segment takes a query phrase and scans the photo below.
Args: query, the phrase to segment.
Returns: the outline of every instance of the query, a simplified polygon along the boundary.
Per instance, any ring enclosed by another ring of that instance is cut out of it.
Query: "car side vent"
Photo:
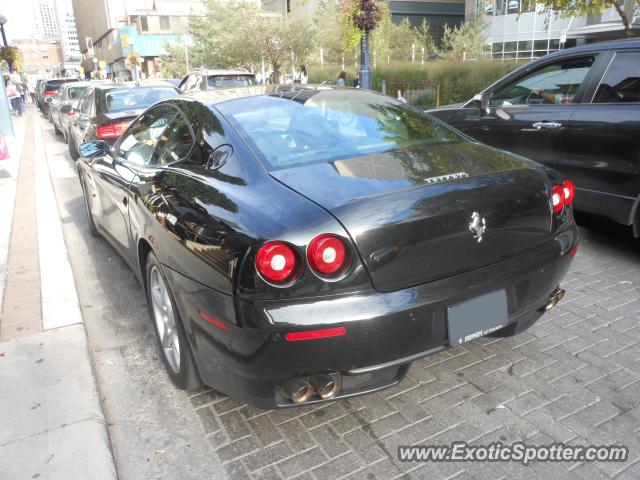
[[[228,144],[223,144],[214,149],[214,150],[210,155],[206,165],[206,168],[210,170],[215,170],[221,167],[226,164],[226,163],[233,153],[233,147]]]

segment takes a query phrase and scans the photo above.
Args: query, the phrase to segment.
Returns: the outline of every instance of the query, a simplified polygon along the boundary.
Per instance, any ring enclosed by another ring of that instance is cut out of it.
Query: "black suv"
[[[634,236],[640,235],[640,38],[592,44],[553,53],[519,68],[504,77],[460,107],[446,107],[428,112],[483,143],[523,155],[554,168],[576,183],[575,209],[607,217],[621,224],[633,226]]]

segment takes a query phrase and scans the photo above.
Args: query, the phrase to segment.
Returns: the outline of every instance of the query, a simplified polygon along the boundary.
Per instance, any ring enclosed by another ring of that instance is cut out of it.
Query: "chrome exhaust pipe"
[[[332,398],[340,391],[341,383],[337,374],[321,374],[310,377],[310,382],[316,393],[321,399],[326,400]]]
[[[548,311],[552,309],[556,306],[558,302],[564,298],[566,291],[560,288],[555,291],[553,295],[546,305],[544,310]]]
[[[307,380],[299,377],[295,377],[286,381],[281,384],[281,387],[287,398],[297,405],[305,402],[311,398],[314,392],[313,388]]]

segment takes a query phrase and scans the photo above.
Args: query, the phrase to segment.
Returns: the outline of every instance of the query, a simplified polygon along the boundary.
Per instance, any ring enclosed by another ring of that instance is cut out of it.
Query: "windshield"
[[[254,75],[250,74],[234,74],[230,75],[224,74],[226,75],[211,75],[207,77],[207,83],[209,88],[241,87],[246,86],[256,85],[257,83]]]
[[[104,94],[104,110],[107,112],[115,112],[120,111],[146,108],[161,100],[177,96],[177,90],[171,87],[134,87],[132,88],[122,88],[107,90]]]
[[[293,100],[271,96],[261,96],[226,102],[217,106],[258,155],[270,171],[308,163],[326,162],[394,150],[410,148],[438,143],[461,142],[465,139],[427,115],[409,106],[382,95],[363,91],[326,90],[305,95],[303,100],[301,94]]]
[[[65,88],[66,97],[71,100],[74,100],[79,99],[82,94],[86,89],[88,87],[85,86],[81,87],[69,87]]]

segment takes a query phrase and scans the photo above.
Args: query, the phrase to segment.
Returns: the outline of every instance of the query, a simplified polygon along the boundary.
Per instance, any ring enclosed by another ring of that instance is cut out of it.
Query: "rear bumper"
[[[220,294],[189,286],[189,279],[173,272],[174,291],[191,341],[200,375],[205,383],[238,399],[263,408],[292,406],[276,388],[281,382],[294,376],[328,372],[342,372],[345,386],[337,398],[375,391],[398,383],[405,375],[412,361],[449,347],[446,317],[447,307],[486,293],[502,289],[506,290],[509,322],[503,334],[510,335],[529,327],[543,314],[543,308],[567,272],[572,259],[568,252],[577,244],[578,234],[575,225],[571,224],[550,241],[528,252],[494,264],[462,274],[395,292],[381,293],[373,290],[351,295],[290,300],[256,301],[222,298]],[[284,340],[284,332],[346,326],[347,335],[317,340],[290,342]],[[216,317],[224,328],[217,327],[202,319],[201,311]]]

